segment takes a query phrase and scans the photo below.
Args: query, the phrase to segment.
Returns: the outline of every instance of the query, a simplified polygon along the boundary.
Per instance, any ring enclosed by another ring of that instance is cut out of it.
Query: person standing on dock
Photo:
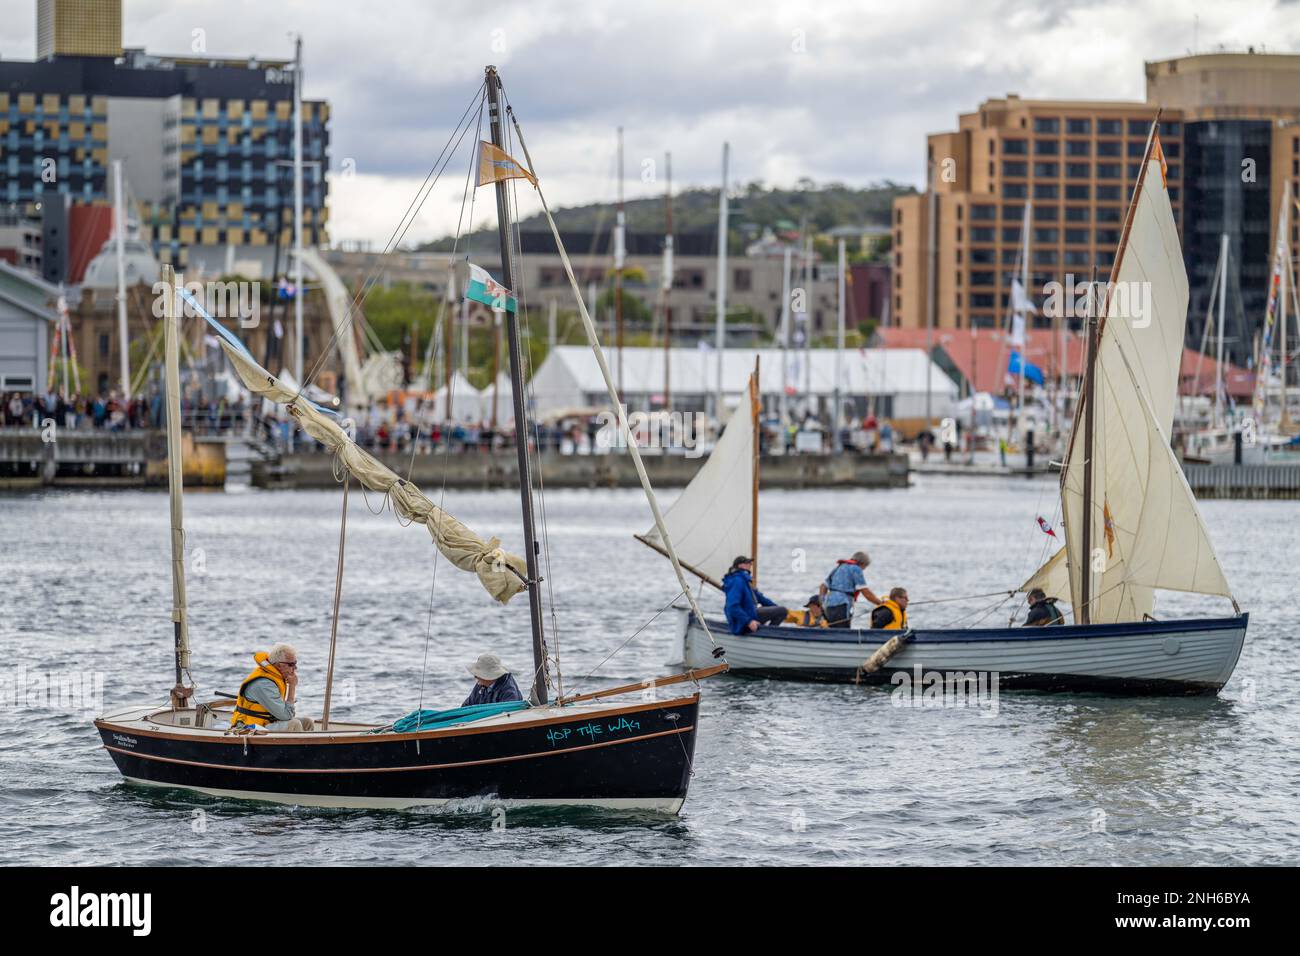
[[[881,605],[881,601],[866,584],[864,570],[871,563],[866,551],[858,551],[849,559],[839,561],[820,588],[825,614],[830,627],[851,627],[853,605],[860,594],[873,605]]]

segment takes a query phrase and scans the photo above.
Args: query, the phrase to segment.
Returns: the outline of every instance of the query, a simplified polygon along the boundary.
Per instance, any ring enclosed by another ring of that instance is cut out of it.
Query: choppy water
[[[893,707],[888,690],[721,678],[705,683],[695,777],[686,806],[677,819],[590,811],[514,811],[496,831],[489,806],[406,812],[321,811],[232,802],[124,786],[82,707],[13,705],[16,681],[34,701],[46,676],[100,673],[105,707],[162,699],[171,681],[167,507],[163,493],[119,492],[0,496],[0,690],[0,863],[506,863],[833,863],[1262,864],[1300,862],[1300,782],[1295,753],[1300,736],[1300,625],[1293,560],[1300,505],[1283,502],[1208,502],[1202,505],[1230,580],[1253,620],[1235,677],[1219,698],[1149,699],[1003,693],[995,716],[976,710]],[[1054,483],[930,478],[896,491],[773,492],[762,495],[761,585],[769,595],[791,602],[812,593],[833,560],[863,546],[873,554],[872,585],[908,585],[913,600],[1009,588],[1032,570],[1044,541],[1033,520],[1055,508]],[[247,671],[250,652],[280,638],[298,645],[308,712],[318,712],[329,631],[339,504],[338,492],[249,492],[187,495],[194,668],[202,690],[230,690]],[[419,699],[432,571],[432,548],[422,528],[400,528],[391,514],[372,515],[354,492],[339,648],[337,717],[388,720],[413,708]],[[559,641],[569,688],[676,594],[668,564],[629,537],[650,523],[637,491],[563,491],[546,496]],[[496,608],[471,579],[442,563],[437,578],[424,704],[456,705],[468,690],[464,662],[490,648],[521,668],[528,664],[527,604]],[[666,672],[673,624],[665,615],[599,671],[601,681],[620,682]],[[504,493],[455,494],[448,507],[473,527],[518,546],[517,496]],[[914,624],[977,620],[989,601],[916,607]],[[1163,615],[1223,610],[1221,604],[1181,595],[1158,606]]]

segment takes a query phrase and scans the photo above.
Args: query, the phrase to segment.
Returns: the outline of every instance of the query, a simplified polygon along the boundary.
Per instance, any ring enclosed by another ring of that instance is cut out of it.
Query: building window
[[[990,271],[976,271],[971,273],[970,278],[970,284],[973,286],[992,286],[995,282],[994,273]],[[960,279],[960,272],[958,276]]]
[[[1178,136],[1181,132],[1181,124],[1176,121],[1163,123],[1162,132],[1170,137]]]
[[[1066,163],[1066,177],[1073,179],[1087,179],[1090,175],[1090,165],[1086,163]]]
[[[1040,184],[1035,184],[1034,191],[1034,198],[1037,200],[1055,200],[1059,198],[1059,187],[1055,184]]]
[[[971,206],[971,220],[992,220],[996,219],[996,206],[985,204],[976,204]]]
[[[1150,121],[1143,119],[1130,119],[1128,122],[1128,132],[1130,136],[1135,136],[1146,137],[1150,129]]]
[[[1004,183],[1002,189],[1002,194],[1004,198],[1022,199],[1026,198],[1028,193],[1026,185],[1022,183]]]
[[[1087,185],[1073,184],[1067,184],[1065,188],[1065,198],[1068,200],[1088,200],[1090,195],[1090,187]]]
[[[1116,201],[1121,200],[1120,187],[1111,185],[1097,185],[1095,192],[1095,198],[1099,201]]]
[[[1059,241],[1059,231],[1055,228],[1039,228],[1034,230],[1033,238],[1035,243],[1047,243],[1054,244]]]
[[[1112,163],[1099,163],[1097,166],[1097,178],[1102,179],[1116,179],[1120,178],[1120,164]]]
[[[1041,221],[1054,222],[1058,220],[1060,211],[1058,206],[1050,205],[1040,205],[1033,208],[1033,217],[1035,221]]]
[[[1015,204],[1005,204],[1002,209],[1002,216],[1004,221],[1019,221],[1023,218],[1024,212],[1024,206]]]
[[[738,292],[749,292],[752,288],[752,273],[750,269],[744,268],[733,269],[733,289]]]
[[[1121,221],[1121,212],[1118,207],[1100,206],[1096,208],[1096,222],[1117,222]]]
[[[1019,248],[1010,248],[1002,250],[1001,257],[1001,261],[1003,265],[1013,265],[1017,264],[1018,259],[1020,252]]]
[[[1096,149],[1096,153],[1098,157],[1119,157],[1122,153],[1122,142],[1117,141],[1098,141]]]
[[[1118,244],[1119,240],[1119,230],[1113,229],[1098,229],[1096,232],[1096,244],[1100,246],[1113,246]]]
[[[1003,151],[1004,155],[1027,155],[1028,151],[1028,145],[1027,140],[1021,139],[1008,139],[1003,141]]]
[[[1058,134],[1060,130],[1060,122],[1058,118],[1050,117],[1036,117],[1034,120],[1034,132],[1038,133],[1053,134]]]
[[[106,333],[100,333],[98,340],[99,354],[101,358],[107,358],[110,354],[110,336]]]
[[[1122,131],[1122,124],[1120,120],[1116,119],[1099,119],[1097,122],[1097,134],[1105,136],[1120,135]]]
[[[1034,249],[1033,260],[1036,265],[1057,265],[1058,258],[1056,250],[1048,249]]]
[[[995,230],[991,227],[976,227],[971,229],[971,241],[974,243],[990,243],[995,241]]]
[[[1044,178],[1057,178],[1059,175],[1059,164],[1055,162],[1036,162],[1034,165],[1034,173],[1035,177]]]
[[[1065,242],[1068,244],[1087,244],[1089,240],[1088,230],[1084,229],[1065,229]]]
[[[1003,176],[1009,177],[1024,178],[1027,174],[1027,165],[1025,162],[1013,161],[1003,161]]]
[[[1081,141],[1071,140],[1066,142],[1065,147],[1065,152],[1067,156],[1091,156],[1090,143],[1085,140]]]
[[[1087,266],[1089,257],[1087,250],[1066,250],[1063,255],[1063,263],[1067,266]]]
[[[994,250],[987,248],[975,248],[970,250],[970,262],[973,264],[984,265],[993,264],[995,261],[995,255]]]
[[[1044,140],[1040,139],[1035,141],[1035,146],[1034,151],[1036,155],[1059,155],[1059,141],[1053,140]]]
[[[1021,240],[1022,230],[1018,227],[1012,227],[1008,226],[1003,228],[1002,233],[1003,242],[1008,243],[1017,243]]]

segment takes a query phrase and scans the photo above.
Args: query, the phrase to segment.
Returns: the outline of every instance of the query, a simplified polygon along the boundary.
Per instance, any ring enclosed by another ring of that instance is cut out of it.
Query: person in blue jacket
[[[725,615],[732,634],[741,634],[756,631],[760,624],[778,625],[786,619],[787,609],[778,605],[756,589],[752,583],[752,558],[740,556],[734,560],[728,573],[722,580],[723,589],[726,596],[725,605]]]

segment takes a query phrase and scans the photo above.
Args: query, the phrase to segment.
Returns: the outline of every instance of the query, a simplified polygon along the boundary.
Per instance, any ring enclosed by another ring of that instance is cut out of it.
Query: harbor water
[[[1006,692],[973,706],[921,706],[884,687],[823,685],[723,677],[705,681],[691,793],[679,817],[578,810],[500,810],[489,801],[401,812],[303,809],[126,786],[90,725],[99,710],[164,699],[172,680],[168,513],[166,493],[49,491],[0,496],[0,862],[7,864],[675,864],[1295,864],[1300,861],[1300,778],[1290,758],[1300,740],[1300,622],[1292,558],[1297,504],[1284,501],[1205,501],[1201,506],[1229,581],[1252,620],[1233,680],[1218,697],[1158,698]],[[1055,523],[1056,485],[1051,479],[919,477],[908,490],[765,492],[760,499],[759,588],[781,603],[802,605],[837,559],[866,548],[873,588],[908,587],[914,626],[1005,625],[1018,605],[993,594],[1025,579],[1052,543],[1034,519]],[[385,723],[417,707],[457,706],[471,688],[466,663],[491,650],[520,672],[530,669],[527,603],[496,606],[470,576],[435,558],[429,537],[352,490],[333,715]],[[319,716],[331,625],[340,491],[245,491],[187,493],[185,501],[193,672],[201,699],[236,688],[255,651],[281,640],[296,644],[301,664],[301,708]],[[566,693],[671,673],[678,589],[667,561],[631,538],[651,525],[643,497],[635,490],[567,490],[548,493],[539,515],[548,539],[548,625]],[[448,493],[447,508],[476,531],[519,550],[518,496],[502,492]],[[1230,612],[1224,601],[1187,595],[1161,595],[1157,617]]]

